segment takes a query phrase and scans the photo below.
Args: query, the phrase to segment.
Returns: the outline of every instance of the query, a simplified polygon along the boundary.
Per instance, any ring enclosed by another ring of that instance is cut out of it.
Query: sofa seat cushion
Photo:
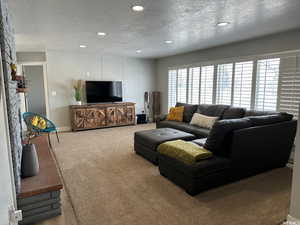
[[[142,145],[146,147],[151,150],[156,151],[157,146],[162,143],[168,141],[181,139],[184,140],[192,140],[196,137],[192,134],[188,133],[178,130],[170,128],[162,128],[158,129],[148,130],[135,132],[134,137],[134,142]]]
[[[184,107],[183,118],[183,122],[188,122],[188,124],[191,120],[193,115],[196,111],[198,107],[198,105],[187,104],[185,103],[178,103],[180,102],[176,103],[176,107],[184,106],[182,107]]]
[[[194,143],[200,146],[204,146],[207,139],[208,138],[203,138],[199,139],[196,139],[192,141]]]
[[[199,104],[196,112],[207,116],[216,117],[222,118],[225,111],[226,110],[231,106],[227,105],[223,105],[205,104]]]
[[[220,171],[224,170],[229,169],[231,164],[231,160],[229,158],[214,156],[210,157],[212,158],[204,159],[191,165],[188,165],[178,160],[165,155],[159,154],[159,164],[166,164],[162,166],[167,166],[173,169],[174,170],[180,171],[180,173],[185,175],[186,176],[194,178],[199,178]]]
[[[188,123],[173,121],[162,121],[157,124],[157,128],[172,128],[186,132],[193,134],[198,138],[202,138],[207,137],[210,131],[210,130],[206,128],[202,128],[197,126],[188,124]]]

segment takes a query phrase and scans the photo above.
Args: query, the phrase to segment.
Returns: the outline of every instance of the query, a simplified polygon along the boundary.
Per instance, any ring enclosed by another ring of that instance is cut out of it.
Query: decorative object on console
[[[22,156],[21,167],[21,175],[23,178],[27,177],[31,177],[37,175],[39,172],[39,163],[37,154],[35,144],[30,143],[30,142],[23,146]]]
[[[75,131],[90,129],[102,128],[109,127],[129,125],[134,125],[136,117],[135,112],[135,103],[125,102],[120,103],[108,103],[90,104],[78,106],[79,105],[71,105],[70,108],[71,118],[71,122],[72,130]]]
[[[81,105],[82,103],[82,92],[83,84],[82,80],[79,80],[75,81],[75,83],[73,87],[75,92],[75,95],[74,95],[76,102],[77,105]]]
[[[24,75],[17,75],[17,68],[16,64],[12,63],[10,64],[12,80],[15,81],[17,81],[17,93],[25,93],[29,90],[27,88],[28,84],[28,80],[26,80]]]

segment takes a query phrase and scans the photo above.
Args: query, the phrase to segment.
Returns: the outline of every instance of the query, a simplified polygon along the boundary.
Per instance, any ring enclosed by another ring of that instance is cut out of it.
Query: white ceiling
[[[79,50],[79,45],[85,43],[88,47],[79,51],[104,52],[129,56],[154,58],[177,54],[252,38],[291,29],[300,27],[300,0],[137,0],[9,0],[10,9],[12,14],[16,33],[17,51],[43,51],[47,49],[58,50]],[[136,3],[141,3],[145,8],[144,12],[133,12],[130,7]],[[231,24],[223,28],[215,25],[220,21],[227,21]],[[95,34],[99,31],[107,32],[107,36],[101,38]],[[165,44],[164,40],[172,40],[174,44]],[[142,53],[136,53],[136,49],[141,49]]]

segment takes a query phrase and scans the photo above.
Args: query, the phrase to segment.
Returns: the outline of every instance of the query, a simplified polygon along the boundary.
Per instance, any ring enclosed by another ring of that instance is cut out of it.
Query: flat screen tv
[[[86,91],[87,103],[91,103],[112,102],[119,102],[123,100],[122,97],[122,82],[120,81],[86,81]]]

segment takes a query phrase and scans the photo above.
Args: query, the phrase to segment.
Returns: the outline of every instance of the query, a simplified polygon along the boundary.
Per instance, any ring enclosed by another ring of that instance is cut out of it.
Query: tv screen
[[[120,81],[86,81],[86,91],[87,103],[92,103],[111,102],[117,102],[122,101],[122,82]]]

